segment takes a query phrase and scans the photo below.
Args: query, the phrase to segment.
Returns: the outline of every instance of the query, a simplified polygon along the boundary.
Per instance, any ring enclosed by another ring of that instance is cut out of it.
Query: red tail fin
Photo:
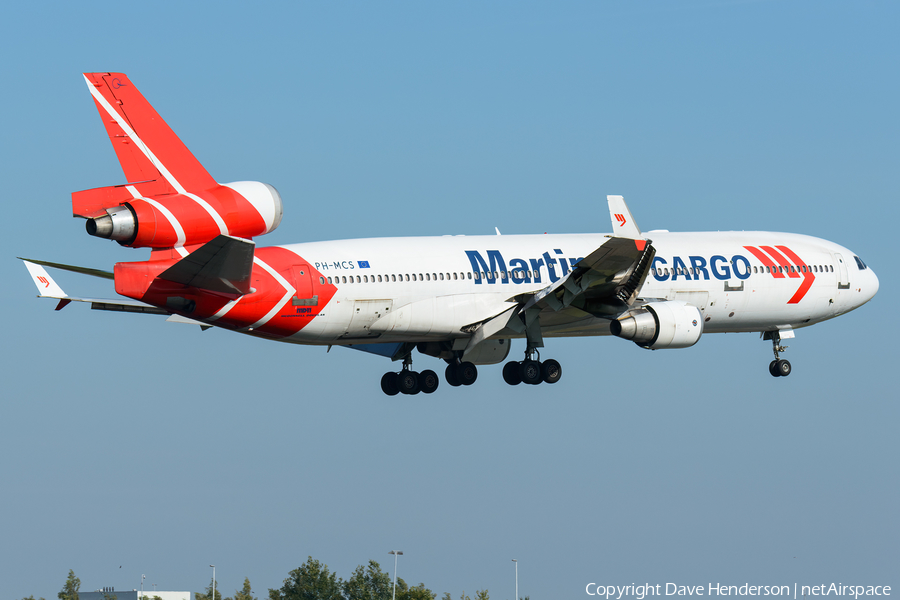
[[[215,181],[125,75],[121,73],[85,73],[84,76],[126,177],[129,183],[149,182],[138,186],[143,195],[192,192],[205,190],[217,185]]]

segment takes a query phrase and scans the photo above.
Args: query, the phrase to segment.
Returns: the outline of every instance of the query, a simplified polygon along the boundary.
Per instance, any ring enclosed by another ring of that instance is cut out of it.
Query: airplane
[[[253,238],[273,231],[282,220],[283,200],[275,188],[262,182],[217,183],[123,73],[83,73],[128,183],[72,193],[73,216],[85,219],[87,234],[129,247],[151,249],[149,261],[116,263],[113,272],[23,258],[42,297],[58,299],[57,311],[73,301],[90,303],[93,309],[166,315],[170,321],[220,328],[287,343],[353,348],[402,362],[401,370],[385,372],[380,385],[386,395],[433,393],[441,380],[434,370],[413,371],[413,351],[445,361],[445,382],[454,387],[474,384],[480,367],[507,361],[511,339],[526,339],[524,358],[506,362],[501,377],[510,385],[559,382],[563,370],[558,360],[540,358],[547,338],[614,335],[650,350],[687,348],[696,344],[704,333],[757,332],[774,347],[769,373],[778,378],[792,373],[781,342],[795,336],[795,330],[840,316],[867,303],[878,291],[878,277],[854,252],[833,242],[805,235],[773,232],[697,232],[641,231],[622,196],[607,196],[613,234],[494,235],[349,239],[257,248]],[[46,266],[113,280],[118,300],[68,296],[48,274]]]

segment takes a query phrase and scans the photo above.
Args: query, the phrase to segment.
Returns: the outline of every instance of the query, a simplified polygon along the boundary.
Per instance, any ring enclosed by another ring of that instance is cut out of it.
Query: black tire
[[[404,394],[411,395],[417,394],[420,390],[419,385],[418,373],[412,371],[404,370],[399,373],[397,377],[397,382],[400,392]]]
[[[519,372],[520,377],[523,382],[530,385],[536,385],[542,383],[541,364],[539,361],[529,360],[525,360],[520,363]]]
[[[428,394],[432,393],[439,387],[439,379],[436,373],[431,370],[426,370],[418,374],[419,387],[422,392]]]
[[[558,382],[562,375],[562,371],[560,363],[554,359],[550,359],[541,363],[541,370],[542,380],[548,384],[552,384]]]
[[[445,378],[448,384],[454,387],[457,387],[461,385],[459,378],[457,374],[457,365],[454,363],[449,363],[445,371]]]
[[[778,361],[774,360],[770,362],[769,366],[769,370],[770,374],[774,377],[778,377],[781,375],[780,374],[776,368]]]
[[[508,384],[513,386],[520,384],[522,380],[519,374],[519,361],[510,361],[504,365],[502,373],[504,381]]]
[[[458,379],[462,385],[468,386],[473,384],[477,378],[477,368],[472,362],[462,362],[457,367],[456,372]]]
[[[779,376],[785,377],[790,375],[792,369],[789,361],[783,359],[776,362],[776,366]]]
[[[393,372],[386,372],[381,379],[381,388],[384,393],[389,396],[393,396],[398,394],[400,390],[397,381],[398,374]]]

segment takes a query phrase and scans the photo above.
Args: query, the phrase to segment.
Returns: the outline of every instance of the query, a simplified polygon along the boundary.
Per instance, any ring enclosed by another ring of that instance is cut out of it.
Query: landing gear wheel
[[[502,373],[505,382],[510,385],[519,385],[523,380],[519,374],[519,362],[515,361],[510,361],[504,365]]]
[[[561,379],[562,371],[561,366],[558,361],[551,359],[541,362],[541,370],[542,380],[547,383],[552,384],[557,382]]]
[[[781,359],[776,361],[775,368],[779,376],[784,377],[790,375],[792,369],[789,360]]]
[[[454,387],[460,386],[461,383],[457,374],[457,365],[454,363],[449,363],[445,371],[445,378],[448,384]]]
[[[426,370],[418,374],[418,382],[420,390],[424,393],[429,394],[434,392],[437,388],[439,384],[439,379],[436,373],[431,370]]]
[[[776,369],[777,360],[774,360],[770,362],[769,366],[769,370],[770,374],[774,377],[778,377],[780,375],[778,371]]]
[[[393,396],[398,394],[400,390],[397,379],[398,379],[398,374],[393,372],[386,372],[381,379],[381,388],[384,393],[389,396]]]
[[[461,362],[456,369],[456,374],[458,379],[461,384],[466,386],[471,385],[477,380],[477,368],[472,362]]]
[[[538,361],[530,360],[526,360],[520,363],[519,370],[520,377],[523,382],[530,385],[536,385],[542,382],[541,363]]]
[[[409,395],[413,395],[418,393],[420,389],[419,384],[418,373],[414,372],[415,371],[403,370],[397,376],[397,383],[400,392]]]

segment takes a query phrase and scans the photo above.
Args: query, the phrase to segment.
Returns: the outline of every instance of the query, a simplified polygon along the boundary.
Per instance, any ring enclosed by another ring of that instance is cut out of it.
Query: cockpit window
[[[860,270],[866,270],[867,268],[866,264],[857,256],[853,256],[856,262],[859,269]]]

